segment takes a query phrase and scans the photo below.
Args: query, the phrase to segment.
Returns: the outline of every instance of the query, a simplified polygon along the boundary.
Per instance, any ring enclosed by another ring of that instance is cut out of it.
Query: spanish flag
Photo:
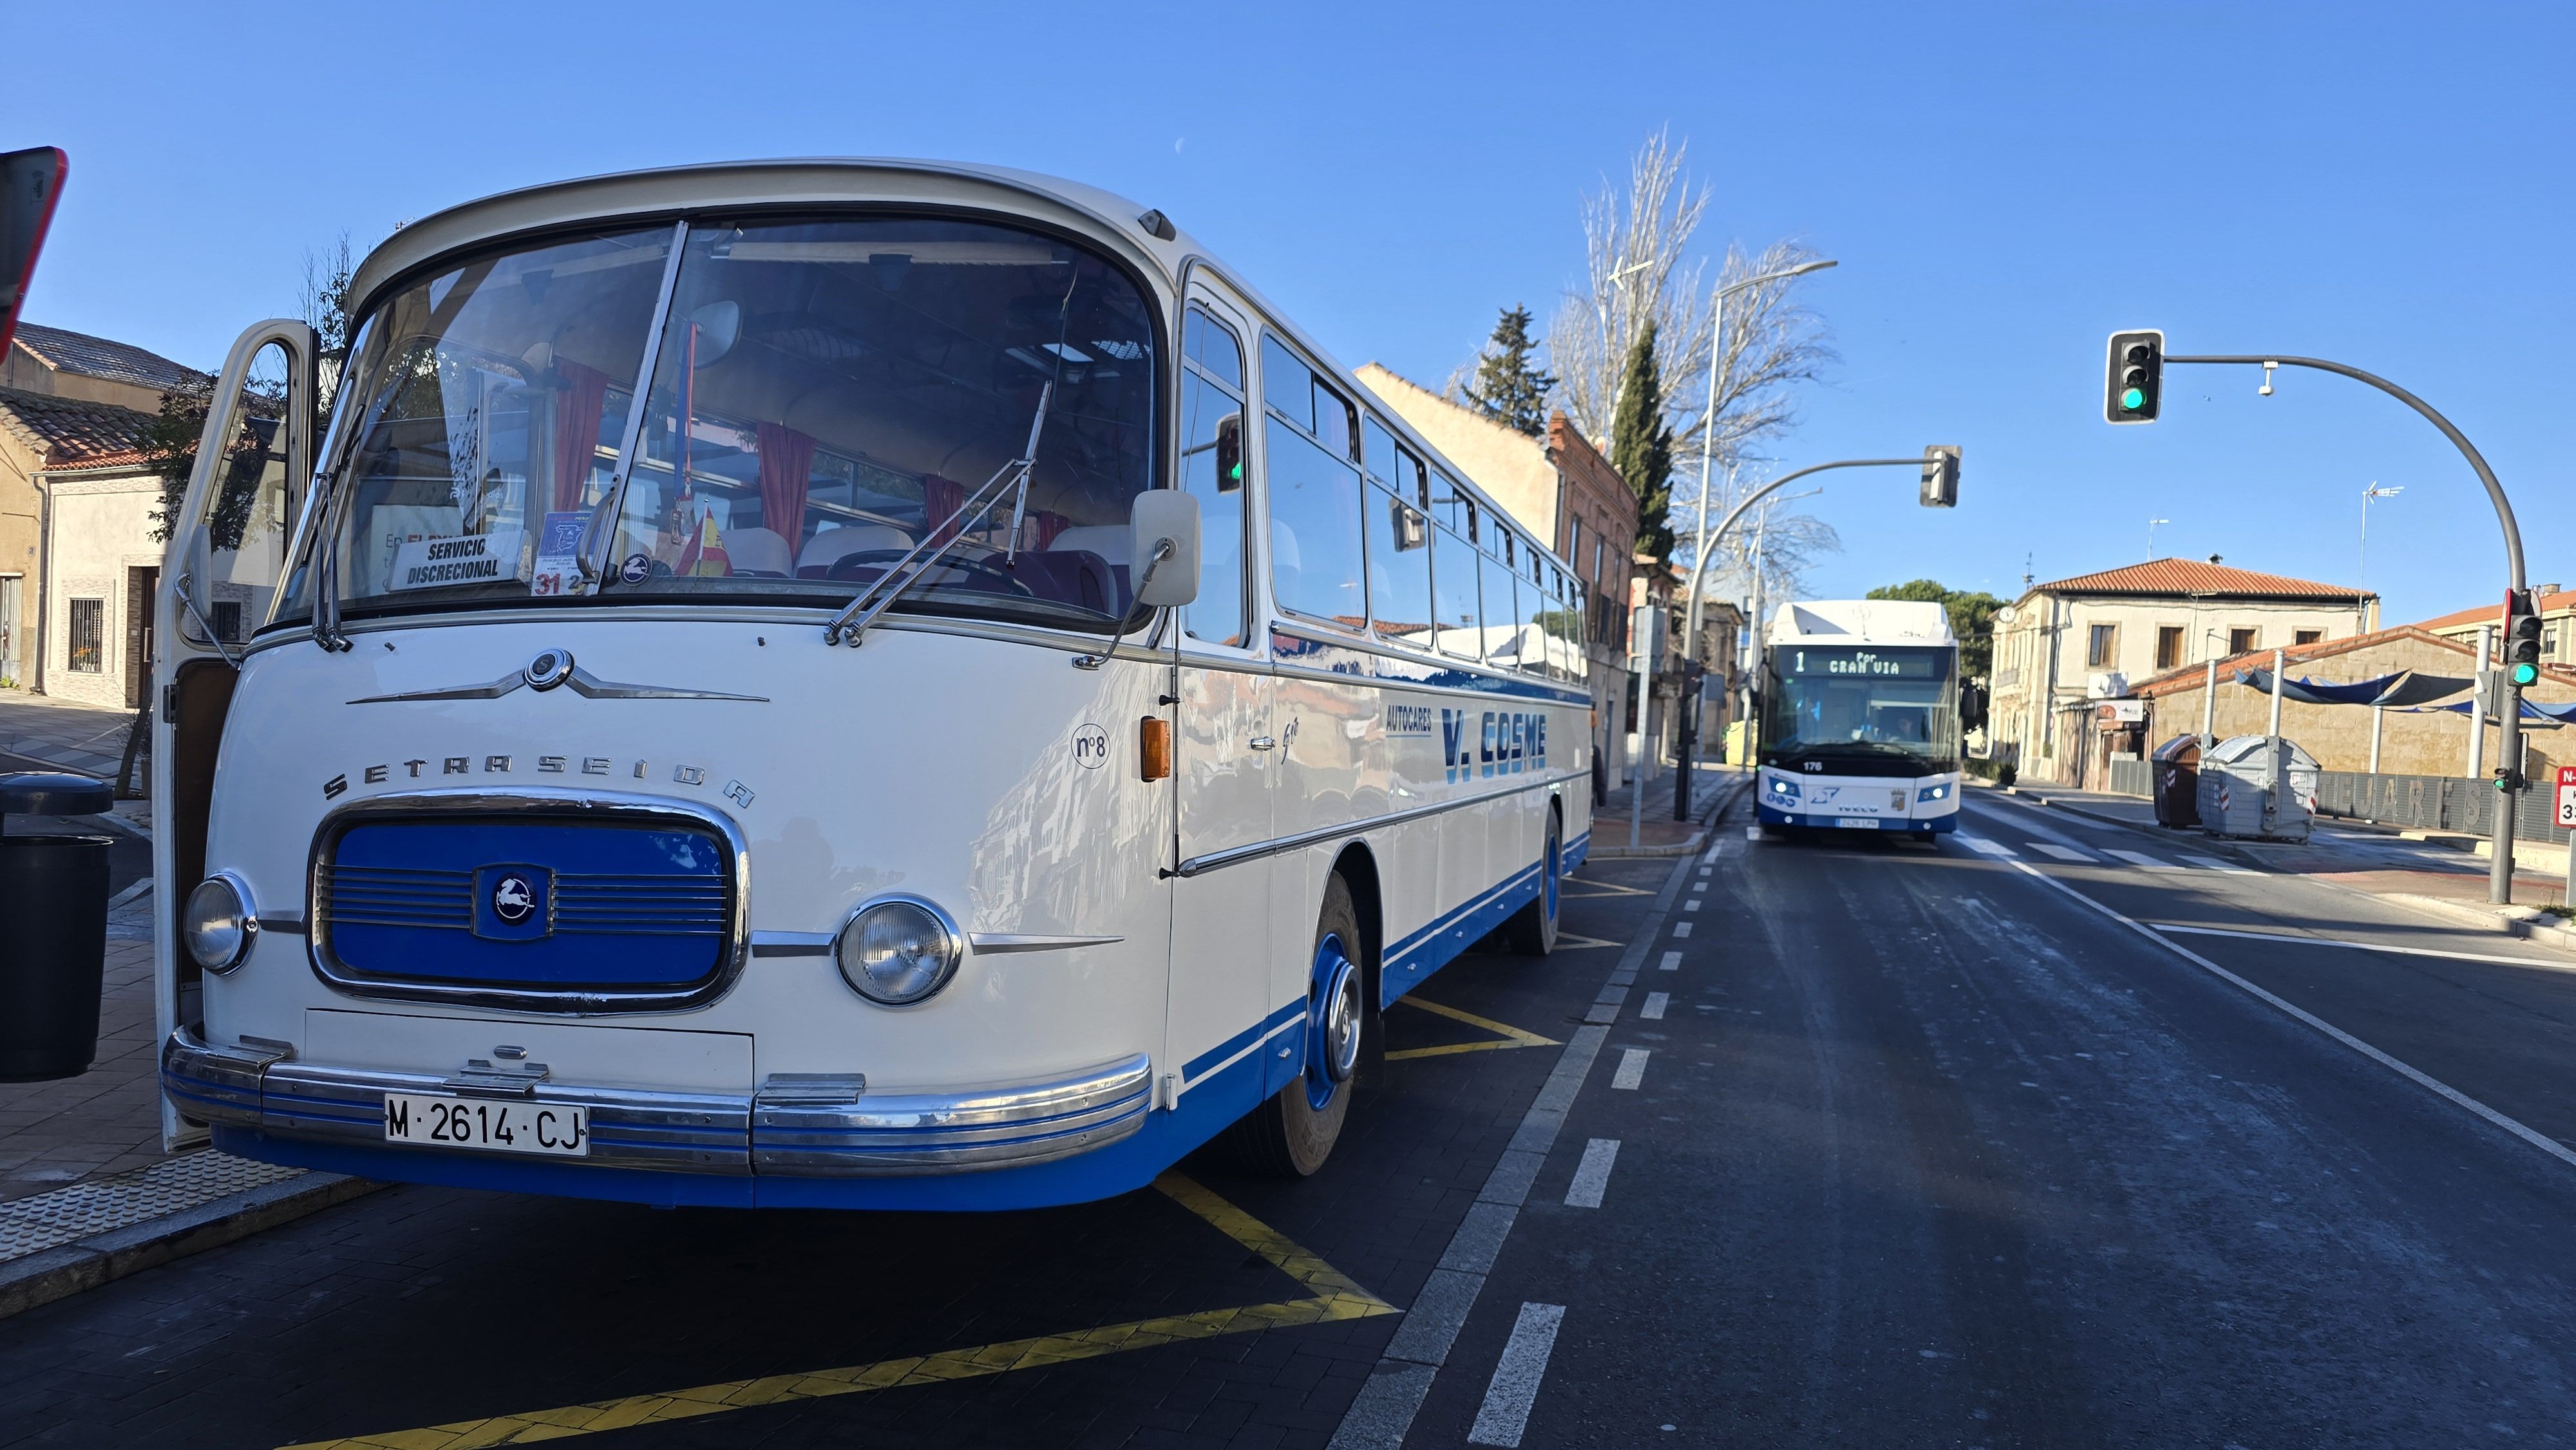
[[[721,530],[710,511],[701,517],[697,529],[684,546],[674,570],[675,575],[685,577],[727,577],[730,573],[729,557],[723,544]]]

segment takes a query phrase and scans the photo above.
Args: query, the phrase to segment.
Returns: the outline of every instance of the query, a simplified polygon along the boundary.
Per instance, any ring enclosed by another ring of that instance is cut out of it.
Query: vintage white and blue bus
[[[1905,832],[1919,840],[1957,829],[1962,757],[1959,651],[1942,604],[1869,599],[1791,603],[1777,609],[1763,645],[1756,816],[1765,826]]]
[[[537,187],[461,206],[402,227],[356,274],[344,364],[294,322],[252,327],[228,360],[163,577],[154,764],[165,1129],[256,1159],[404,1180],[660,1203],[988,1210],[1124,1193],[1221,1133],[1257,1165],[1310,1174],[1334,1147],[1384,1009],[1490,933],[1528,954],[1553,947],[1561,877],[1584,858],[1591,812],[1581,593],[1564,566],[1258,293],[1155,211],[1064,181],[971,166],[801,160],[660,170]]]

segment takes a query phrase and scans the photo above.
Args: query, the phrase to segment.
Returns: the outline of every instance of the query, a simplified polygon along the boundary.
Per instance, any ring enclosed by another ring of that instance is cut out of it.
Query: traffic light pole
[[[1713,531],[1704,532],[1699,539],[1692,583],[1692,610],[1685,627],[1696,630],[1696,611],[1700,579],[1714,547],[1751,507],[1789,483],[1812,474],[1839,468],[1889,466],[1926,467],[1927,457],[1842,460],[1813,465],[1793,471],[1765,484],[1738,502]],[[1689,786],[1694,765],[1698,708],[1695,701],[1690,707],[1680,740],[1680,772],[1676,784],[1675,819],[1686,819],[1689,809]],[[1755,655],[1759,658],[1762,624],[1758,619],[1752,623]],[[1753,753],[1753,732],[1747,729],[1747,766],[1758,764]],[[1685,643],[1685,651],[1695,651],[1700,644],[1695,631]]]
[[[2165,355],[2161,360],[2167,364],[2213,364],[2308,368],[2337,374],[2368,384],[2408,405],[2443,433],[2468,461],[2489,494],[2505,539],[2511,595],[2519,599],[2527,588],[2522,540],[2510,502],[2495,475],[2473,444],[2444,416],[2407,390],[2369,372],[2327,360],[2283,355]],[[2509,904],[2512,899],[2514,809],[2521,789],[2520,690],[2508,673],[2504,684],[2500,728],[2499,753],[2503,783],[2493,829],[2490,886],[2490,903]],[[2481,659],[2480,669],[2489,668],[2489,662]]]

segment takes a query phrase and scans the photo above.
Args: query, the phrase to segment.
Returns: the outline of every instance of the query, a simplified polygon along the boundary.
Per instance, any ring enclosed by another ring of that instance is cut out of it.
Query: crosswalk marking
[[[2177,871],[2185,869],[2162,860],[2138,852],[2105,847],[2105,854],[2146,869],[2161,871]]]
[[[2031,842],[2033,848],[2058,859],[2071,862],[2092,862],[2096,859],[2086,852],[2070,847],[2047,842]]]
[[[2250,868],[2203,856],[2185,855],[2179,858],[2183,863],[2194,868],[2230,874],[2258,874]]]
[[[1961,842],[1970,848],[1990,856],[2001,858],[2012,858],[2017,854],[2008,847],[1998,842],[1986,838],[1962,834],[1959,838]]]

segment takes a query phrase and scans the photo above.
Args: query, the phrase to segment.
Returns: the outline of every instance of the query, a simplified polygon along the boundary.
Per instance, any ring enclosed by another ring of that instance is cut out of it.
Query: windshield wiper
[[[947,519],[939,524],[879,578],[871,582],[826,629],[826,645],[860,645],[866,629],[965,539],[965,522],[998,502],[1002,488],[1016,483],[1011,554],[1015,560],[1019,518],[1023,515],[1037,450],[1049,411],[1054,382],[1050,379],[1042,388],[1023,454],[1006,462]],[[924,558],[924,550],[953,524],[956,531]]]

